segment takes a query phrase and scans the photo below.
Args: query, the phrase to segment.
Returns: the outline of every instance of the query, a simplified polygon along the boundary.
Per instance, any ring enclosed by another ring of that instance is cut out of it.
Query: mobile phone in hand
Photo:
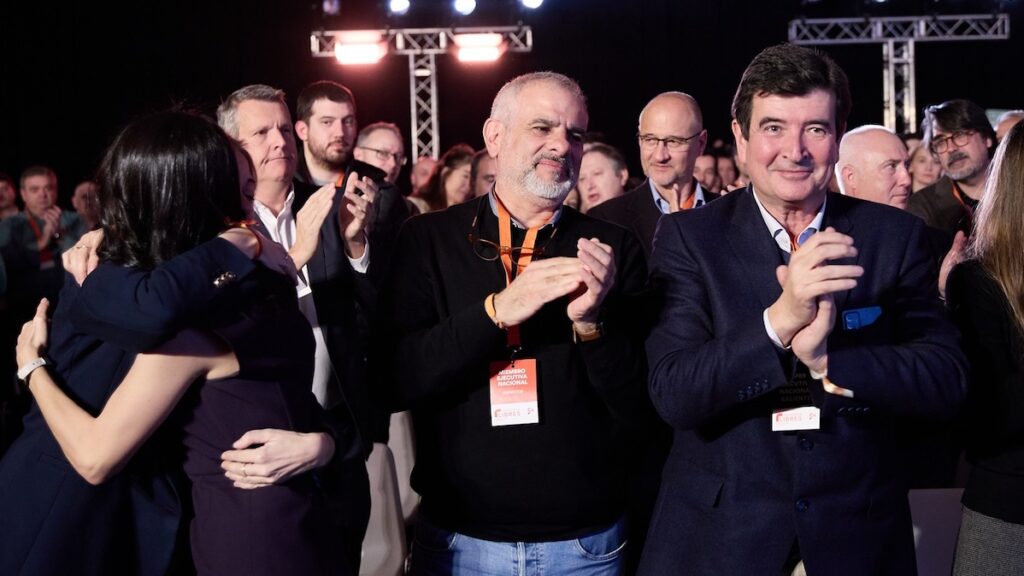
[[[336,183],[336,192],[342,195],[347,188],[348,178],[352,172],[356,172],[360,178],[370,178],[373,182],[379,186],[383,185],[387,173],[381,169],[369,164],[356,159],[352,159],[342,178],[340,184]],[[360,196],[364,195],[362,191],[356,188],[355,193]]]

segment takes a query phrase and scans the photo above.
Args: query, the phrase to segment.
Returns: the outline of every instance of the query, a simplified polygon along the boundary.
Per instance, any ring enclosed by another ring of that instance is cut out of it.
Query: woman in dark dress
[[[962,331],[964,348],[972,366],[965,421],[967,459],[973,465],[963,496],[963,517],[957,547],[954,574],[961,576],[980,575],[991,576],[1024,574],[1024,124],[1018,124],[1009,132],[995,154],[986,190],[976,216],[974,232],[967,249],[967,260],[955,267],[948,278],[946,296],[954,319]]]
[[[37,429],[0,466],[0,507],[14,510],[12,537],[23,542],[23,550],[0,544],[0,551],[26,561],[14,566],[14,573],[59,572],[58,565],[74,566],[73,573],[160,573],[161,562],[146,559],[155,550],[167,556],[166,531],[176,510],[161,511],[161,505],[178,503],[171,495],[153,503],[154,495],[174,494],[174,487],[150,490],[165,477],[151,468],[183,463],[192,485],[195,514],[191,530],[192,553],[199,574],[336,574],[342,570],[329,520],[313,475],[301,473],[280,484],[245,491],[234,487],[221,468],[221,454],[248,430],[274,428],[314,434],[322,415],[308,387],[312,374],[314,344],[309,327],[298,309],[290,279],[260,267],[255,272],[223,287],[202,330],[187,329],[154,350],[133,359],[115,353],[95,337],[77,332],[66,312],[77,292],[70,284],[55,315],[50,355],[61,371],[55,376],[44,364],[25,377],[36,403],[36,421],[44,418],[60,451],[48,450]],[[210,121],[184,113],[164,113],[133,123],[116,139],[100,170],[100,205],[106,230],[101,257],[116,264],[149,268],[220,233],[226,221],[241,219],[237,166],[229,139]],[[45,301],[18,341],[19,366],[32,365],[46,343]],[[62,488],[81,480],[65,473],[68,464],[90,484],[127,483],[99,503],[87,489],[74,492],[85,497],[87,515],[66,510],[82,506]],[[18,495],[2,487],[31,487],[34,481],[47,483],[42,498],[53,498],[54,507],[2,504]],[[324,465],[333,452],[333,443],[324,439],[323,448],[301,470]],[[20,470],[33,457],[51,468]],[[60,558],[69,547],[77,557],[73,565]],[[61,378],[78,369],[75,379]],[[110,515],[93,522],[90,515]]]

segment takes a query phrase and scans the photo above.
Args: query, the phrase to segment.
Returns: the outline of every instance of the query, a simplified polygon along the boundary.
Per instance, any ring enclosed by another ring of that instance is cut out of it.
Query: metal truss
[[[911,132],[917,130],[914,52],[914,43],[920,42],[990,40],[1007,40],[1010,33],[1010,23],[1008,14],[985,14],[981,15],[950,15],[862,18],[815,19],[793,20],[789,23],[789,41],[795,44],[814,45],[881,44],[883,51],[883,108],[885,126],[898,132]]]
[[[390,29],[371,31],[379,34],[382,40],[387,43],[389,53],[408,56],[409,63],[410,109],[411,116],[412,159],[426,154],[436,158],[440,155],[440,139],[439,135],[436,55],[452,52],[455,47],[454,38],[455,34],[467,34],[496,33],[503,37],[506,52],[528,52],[532,50],[533,41],[532,30],[529,26],[499,26],[493,27],[440,28]],[[310,39],[311,52],[314,57],[334,57],[334,45],[340,35],[348,31],[333,30],[312,32]]]

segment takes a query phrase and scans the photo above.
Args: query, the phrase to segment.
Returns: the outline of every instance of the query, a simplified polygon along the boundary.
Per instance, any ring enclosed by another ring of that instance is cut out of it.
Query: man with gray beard
[[[982,108],[975,103],[965,100],[952,100],[926,109],[924,123],[924,143],[939,159],[945,175],[935,183],[912,195],[907,206],[907,211],[921,218],[930,226],[948,234],[950,242],[958,230],[968,236],[972,227],[973,214],[982,197],[988,173],[988,168],[996,142],[996,135]]]
[[[642,333],[630,315],[626,300],[644,287],[646,267],[640,244],[628,230],[562,208],[562,201],[576,182],[588,120],[585,99],[577,83],[560,74],[541,72],[514,78],[498,92],[482,132],[487,150],[497,163],[494,190],[476,200],[409,220],[400,233],[391,280],[386,287],[382,309],[390,321],[384,363],[390,370],[391,407],[412,409],[417,458],[411,484],[422,497],[412,550],[412,574],[485,574],[509,572],[564,574],[621,574],[626,536],[624,433],[654,413],[647,411]]]

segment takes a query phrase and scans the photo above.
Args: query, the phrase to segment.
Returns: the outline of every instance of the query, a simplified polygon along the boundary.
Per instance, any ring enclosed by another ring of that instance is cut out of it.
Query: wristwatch
[[[582,333],[576,330],[575,325],[573,325],[573,339],[575,343],[594,341],[604,336],[604,327],[603,322],[598,322],[596,325],[594,330],[588,332]]]
[[[49,364],[45,358],[39,357],[29,362],[17,370],[17,377],[20,381],[25,382],[31,373],[36,369],[42,366]]]

